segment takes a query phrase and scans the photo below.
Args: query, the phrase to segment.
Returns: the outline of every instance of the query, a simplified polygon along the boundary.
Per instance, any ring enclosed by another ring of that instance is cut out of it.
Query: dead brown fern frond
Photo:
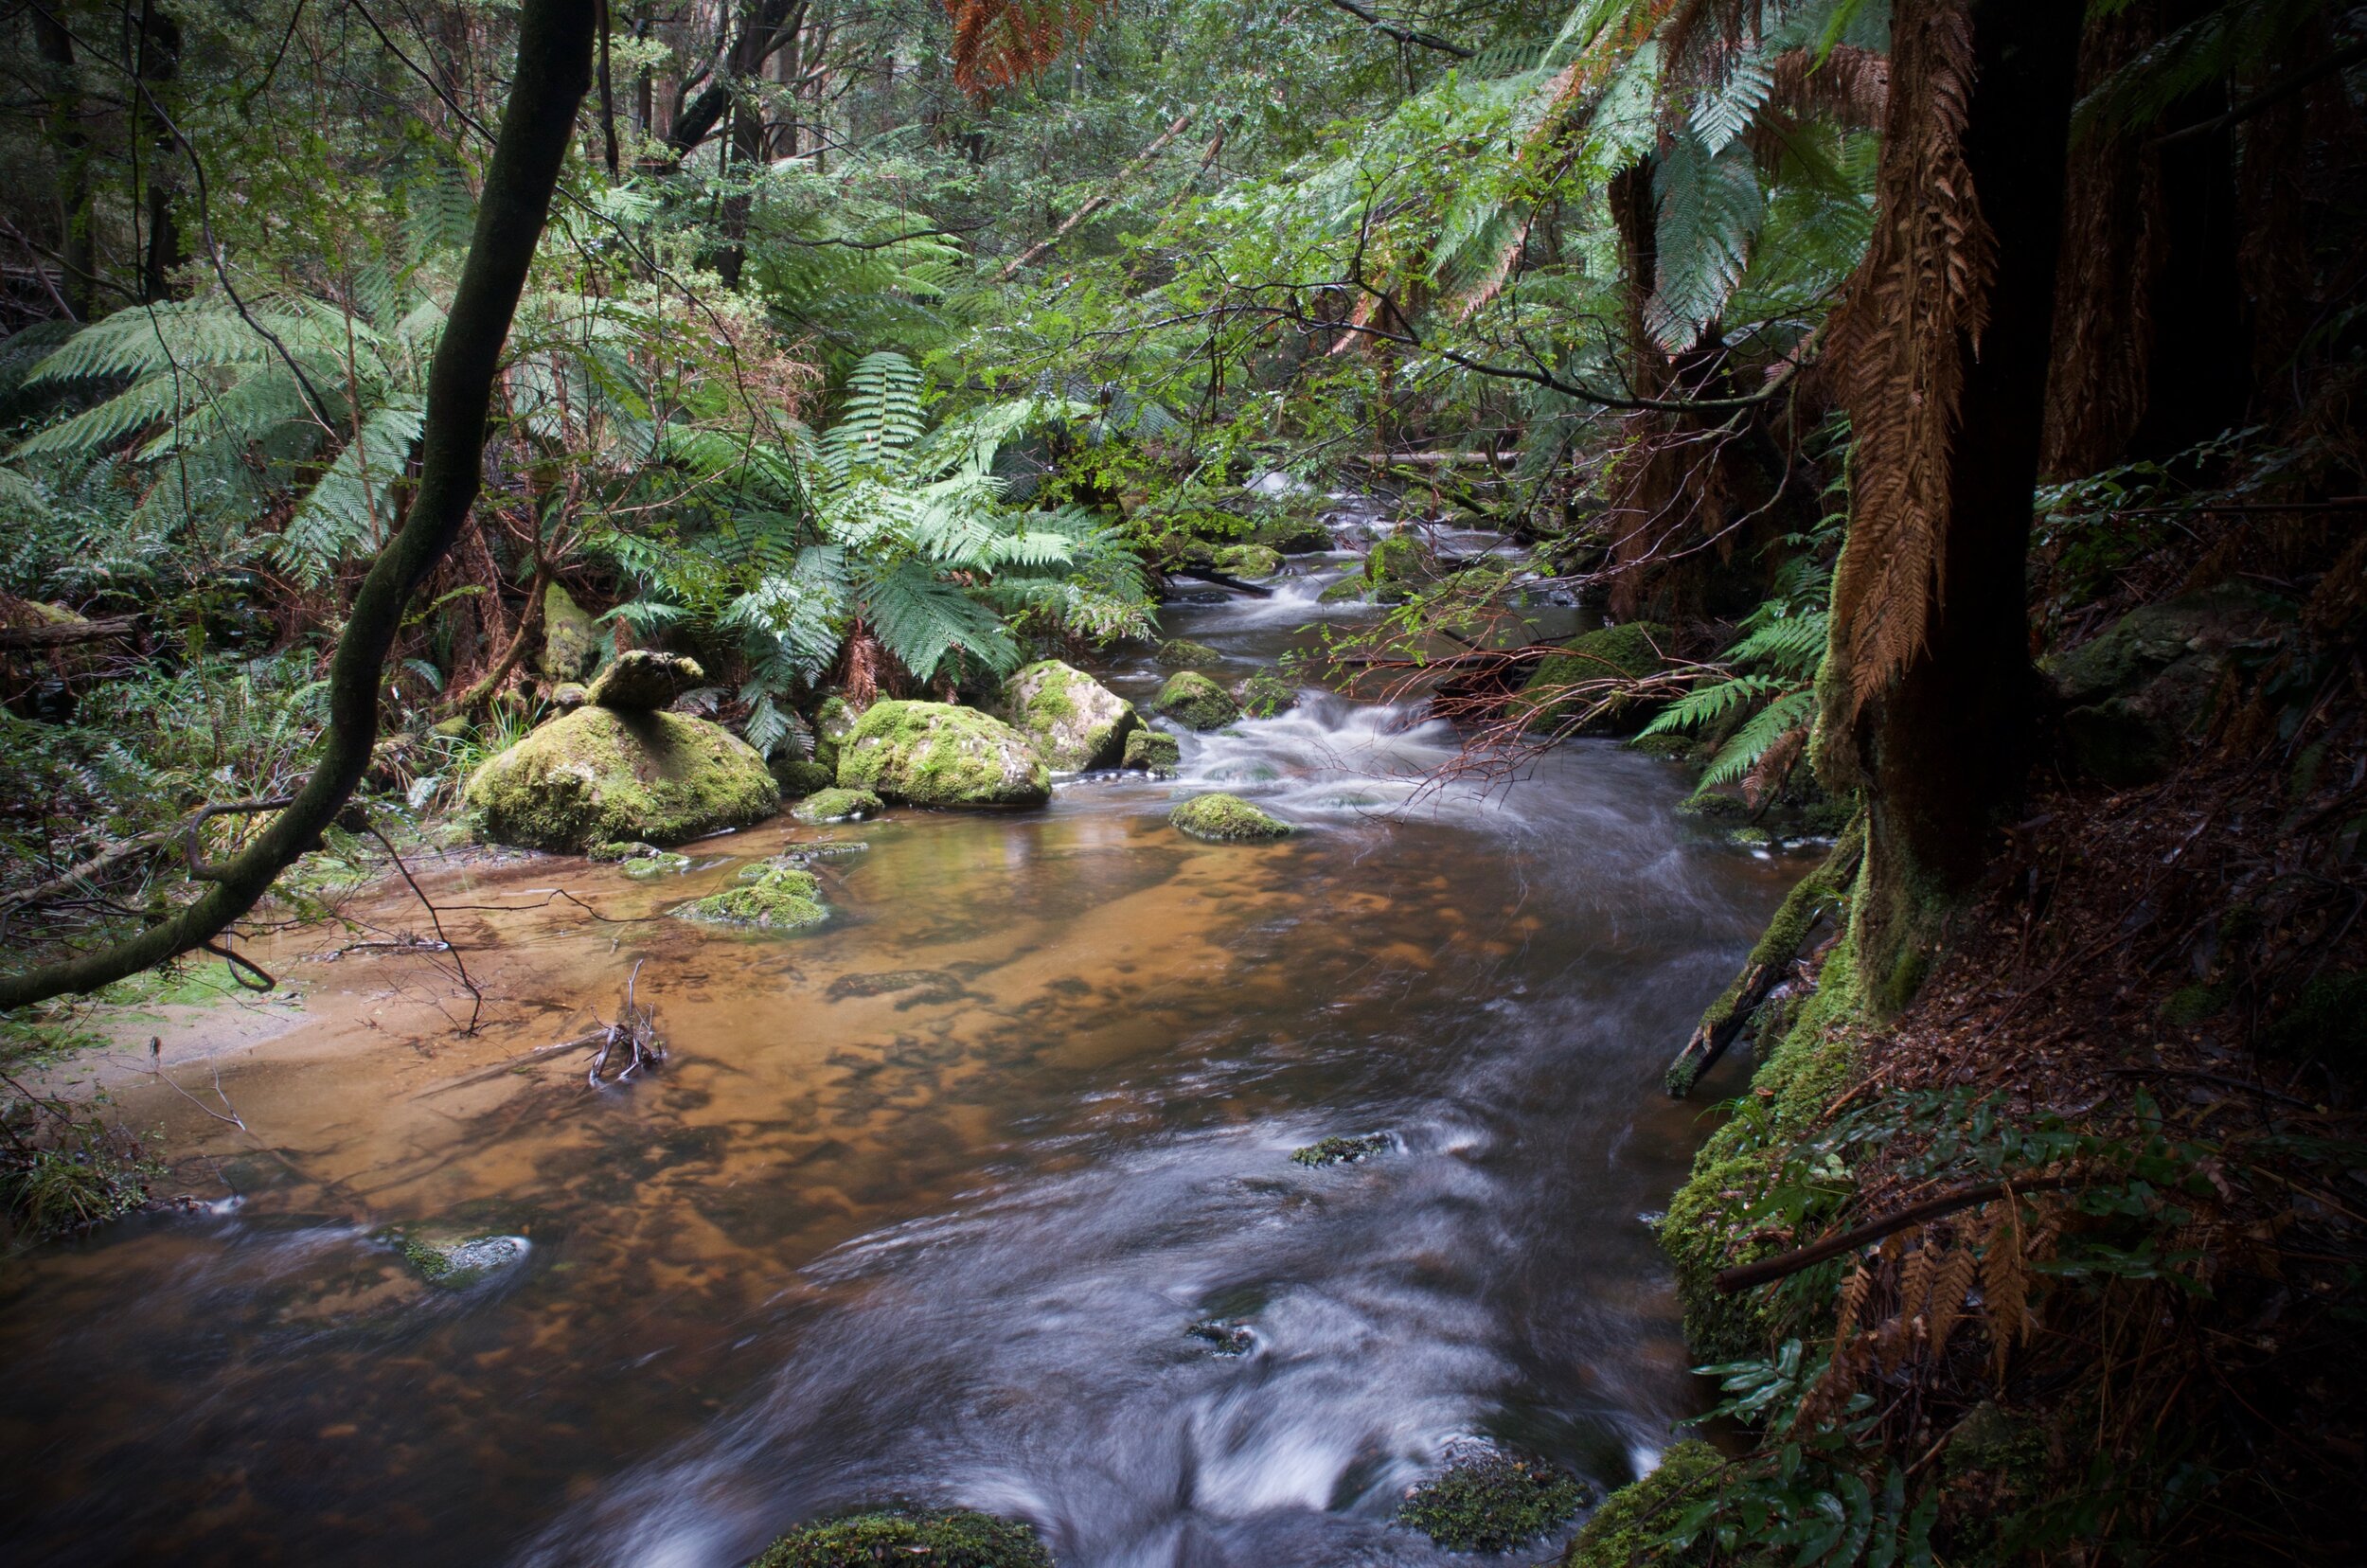
[[[966,92],[978,97],[1039,74],[1092,30],[1109,0],[943,0],[953,26],[952,65],[955,82]]]

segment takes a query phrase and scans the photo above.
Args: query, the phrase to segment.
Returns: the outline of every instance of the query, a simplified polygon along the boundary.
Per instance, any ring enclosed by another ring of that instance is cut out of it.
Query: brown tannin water
[[[198,1100],[234,1107],[243,1131],[136,1072],[116,1094],[133,1126],[163,1128],[205,1211],[146,1216],[9,1265],[0,1286],[1,1536],[14,1563],[584,1564],[724,1568],[814,1514],[892,1499],[968,1505],[1034,1520],[1063,1565],[1415,1564],[1455,1560],[1389,1520],[1402,1493],[1459,1436],[1490,1434],[1548,1454],[1607,1487],[1646,1467],[1698,1401],[1646,1213],[1664,1205],[1699,1137],[1698,1110],[1661,1099],[1659,1070],[1734,968],[1796,867],[1738,853],[1673,814],[1682,778],[1607,741],[1565,747],[1505,786],[1423,786],[1454,739],[1415,713],[1315,694],[1290,715],[1184,741],[1184,777],[1065,780],[1043,811],[920,813],[817,829],[777,823],[699,845],[692,873],[648,882],[570,859],[444,866],[423,875],[453,930],[494,1003],[484,1036],[460,1039],[443,1016],[468,1007],[419,958],[369,951],[307,963],[345,934],[299,933],[266,949],[309,993],[303,1026],[253,1047],[175,1074]],[[861,846],[823,863],[831,923],[795,936],[737,936],[664,918],[756,856],[824,840]],[[1321,576],[1263,602],[1169,607],[1167,633],[1217,645],[1235,679],[1302,641]],[[589,1089],[580,1052],[524,1055],[612,1015],[634,965],[673,1054],[662,1075]],[[1274,846],[1197,844],[1166,824],[1177,796],[1218,786],[1250,796],[1305,829]],[[472,1284],[427,1283],[392,1238],[393,1234],[504,1238]],[[1356,1164],[1308,1169],[1290,1153],[1330,1133],[1386,1135],[1386,1149]],[[1130,697],[1156,689],[1147,660],[1107,673]],[[389,928],[421,922],[391,893],[368,907]],[[1210,1320],[1248,1330],[1224,1345],[1188,1331]]]

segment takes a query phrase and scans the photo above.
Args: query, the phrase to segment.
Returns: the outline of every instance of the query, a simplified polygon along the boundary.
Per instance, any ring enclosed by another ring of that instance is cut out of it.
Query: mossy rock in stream
[[[1222,546],[1216,551],[1213,563],[1216,570],[1243,579],[1272,578],[1282,571],[1284,562],[1280,551],[1263,544],[1249,543]]]
[[[423,1281],[445,1289],[463,1289],[525,1259],[531,1246],[523,1237],[504,1235],[436,1238],[417,1234],[390,1233],[384,1238],[396,1245],[409,1268]]]
[[[1313,1144],[1294,1150],[1290,1156],[1293,1162],[1312,1168],[1353,1163],[1389,1149],[1391,1140],[1384,1132],[1362,1135],[1329,1135]]]
[[[768,765],[785,799],[794,799],[811,795],[833,787],[835,780],[835,769],[814,760],[792,757],[776,757]]]
[[[683,715],[586,705],[549,722],[476,769],[462,792],[480,838],[515,846],[570,852],[624,839],[668,846],[716,830],[761,822],[778,810],[779,790],[760,756],[745,742],[713,722]]]
[[[920,1562],[931,1568],[1053,1568],[1053,1559],[1033,1529],[1024,1523],[970,1510],[915,1511],[893,1509],[855,1514],[802,1526],[779,1538],[749,1568],[874,1568],[879,1563]]]
[[[1292,834],[1297,829],[1235,795],[1223,792],[1199,796],[1177,807],[1170,812],[1170,824],[1190,836],[1213,842],[1227,842],[1278,839]]]
[[[1540,659],[1512,707],[1530,730],[1557,730],[1578,720],[1609,693],[1590,688],[1605,681],[1639,680],[1664,669],[1668,662],[1658,647],[1670,636],[1666,627],[1638,620],[1588,633],[1565,644],[1563,651]],[[1578,726],[1588,733],[1625,733],[1640,727],[1653,709],[1648,705],[1620,695]]]
[[[1456,1454],[1439,1475],[1409,1491],[1397,1512],[1396,1522],[1420,1531],[1450,1551],[1495,1553],[1507,1551],[1557,1530],[1574,1518],[1590,1495],[1583,1482],[1545,1460],[1489,1448]]]
[[[820,900],[819,880],[810,872],[792,865],[774,864],[756,879],[696,900],[675,911],[677,918],[700,923],[769,931],[789,931],[818,924],[828,919],[828,910]]]
[[[1041,805],[1051,797],[1049,771],[1024,735],[986,713],[947,704],[892,701],[874,704],[847,734],[840,747],[838,782],[841,788],[868,790],[886,800],[923,806]]]
[[[867,790],[830,788],[814,793],[792,809],[792,815],[798,821],[811,825],[842,820],[857,820],[877,814],[884,809],[884,804],[879,795]]]
[[[1122,759],[1122,766],[1128,770],[1148,772],[1159,776],[1171,776],[1180,765],[1181,750],[1179,738],[1168,732],[1145,726],[1129,735]]]
[[[703,666],[686,655],[646,650],[633,650],[620,654],[592,681],[586,691],[588,703],[628,712],[662,710],[706,680]]]
[[[1158,664],[1168,668],[1195,668],[1201,669],[1217,668],[1224,662],[1224,656],[1217,650],[1204,644],[1184,639],[1170,639],[1159,645],[1155,657]]]
[[[1154,703],[1158,711],[1197,731],[1219,729],[1241,717],[1240,707],[1223,688],[1204,675],[1187,669],[1172,676],[1162,687]]]
[[[1059,660],[1044,660],[1022,668],[1011,676],[1004,689],[1004,715],[1013,726],[1026,734],[1046,764],[1057,771],[1074,772],[1120,766],[1129,737],[1143,724],[1133,705],[1085,673]]]
[[[860,717],[843,696],[833,695],[823,700],[814,710],[811,722],[813,757],[815,761],[830,771],[834,782],[841,745]]]
[[[1245,715],[1252,718],[1272,718],[1295,706],[1299,698],[1298,688],[1269,671],[1260,670],[1237,684],[1232,693]]]
[[[1707,1496],[1727,1465],[1721,1453],[1705,1442],[1688,1439],[1669,1447],[1653,1471],[1608,1495],[1576,1534],[1561,1559],[1564,1568],[1630,1568],[1635,1562],[1688,1559],[1667,1558],[1666,1550],[1672,1525],[1689,1505]]]

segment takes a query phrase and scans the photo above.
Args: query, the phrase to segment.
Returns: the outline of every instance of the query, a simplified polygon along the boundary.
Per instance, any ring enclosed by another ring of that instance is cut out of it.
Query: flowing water
[[[1662,765],[1602,742],[1567,747],[1497,786],[1432,782],[1454,739],[1416,711],[1313,693],[1292,713],[1184,742],[1184,777],[1066,780],[1041,812],[916,813],[818,830],[778,823],[701,844],[690,874],[651,883],[570,860],[455,863],[422,877],[493,1004],[482,1036],[453,1032],[468,1003],[421,959],[301,932],[263,951],[308,992],[299,1027],[171,1074],[122,1073],[119,1108],[189,1154],[176,1174],[216,1201],[10,1263],[0,1280],[1,1537],[13,1562],[735,1564],[800,1519],[881,1499],[963,1503],[1034,1520],[1064,1565],[1418,1564],[1455,1560],[1388,1520],[1401,1493],[1458,1440],[1486,1435],[1547,1453],[1606,1486],[1646,1468],[1696,1400],[1647,1215],[1675,1186],[1700,1129],[1657,1093],[1657,1070],[1733,969],[1795,867],[1730,850],[1671,814],[1682,782]],[[662,917],[752,858],[817,840],[864,846],[824,862],[832,923],[792,938],[735,937]],[[1316,576],[1269,599],[1170,606],[1166,628],[1222,650],[1232,679],[1308,642],[1308,622],[1371,612],[1315,603]],[[633,970],[674,1052],[662,1076],[589,1089],[578,1052],[526,1055],[611,1013]],[[1202,846],[1165,823],[1176,795],[1217,785],[1254,797],[1307,830],[1277,846]],[[474,1285],[423,1284],[393,1241],[413,1235],[510,1237]],[[1308,1169],[1289,1155],[1326,1134],[1379,1132],[1386,1149],[1357,1164]],[[1159,675],[1146,659],[1104,671],[1121,692],[1147,698]],[[390,894],[362,910],[390,929],[420,920]],[[1188,1331],[1211,1320],[1248,1330],[1224,1346]]]

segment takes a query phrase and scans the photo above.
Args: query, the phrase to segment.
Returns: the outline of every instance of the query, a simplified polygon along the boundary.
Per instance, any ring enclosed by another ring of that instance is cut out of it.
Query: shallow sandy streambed
[[[724,1564],[816,1511],[891,1497],[956,1501],[1037,1520],[1064,1565],[1421,1563],[1455,1560],[1387,1522],[1400,1492],[1459,1434],[1498,1434],[1614,1485],[1649,1461],[1694,1401],[1664,1269],[1640,1216],[1664,1203],[1700,1130],[1656,1090],[1659,1066],[1732,970],[1795,868],[1733,851],[1671,813],[1683,786],[1664,765],[1593,741],[1559,752],[1505,790],[1416,790],[1451,739],[1404,713],[1321,696],[1292,714],[1185,743],[1184,779],[1066,782],[1048,811],[1007,815],[923,814],[821,830],[776,823],[698,846],[700,870],[654,884],[570,860],[443,866],[426,878],[439,902],[502,906],[447,917],[496,1004],[484,1036],[458,1039],[437,1010],[453,994],[417,957],[299,958],[341,938],[304,933],[273,949],[309,995],[299,1027],[174,1075],[211,1106],[214,1070],[244,1132],[138,1073],[116,1092],[134,1125],[160,1127],[210,1211],[143,1217],[0,1275],[1,1535],[12,1562]],[[868,845],[829,864],[830,926],[792,939],[743,939],[650,916],[725,882],[747,858],[824,837]],[[674,1056],[663,1077],[593,1092],[575,1055],[509,1061],[611,1012],[635,962]],[[1319,577],[1267,601],[1171,607],[1166,630],[1223,650],[1237,678],[1304,637]],[[1174,795],[1220,781],[1309,829],[1280,846],[1203,846],[1166,826]],[[458,1291],[421,1283],[385,1235],[399,1227],[523,1238],[516,1261]],[[1390,1151],[1349,1167],[1303,1169],[1289,1152],[1327,1133],[1386,1131]],[[1211,1316],[1251,1327],[1250,1353],[1228,1357],[1185,1330]],[[1108,672],[1126,694],[1147,698],[1158,673],[1145,661]],[[418,922],[392,895],[373,904],[388,925]],[[543,894],[562,885],[607,918]]]

